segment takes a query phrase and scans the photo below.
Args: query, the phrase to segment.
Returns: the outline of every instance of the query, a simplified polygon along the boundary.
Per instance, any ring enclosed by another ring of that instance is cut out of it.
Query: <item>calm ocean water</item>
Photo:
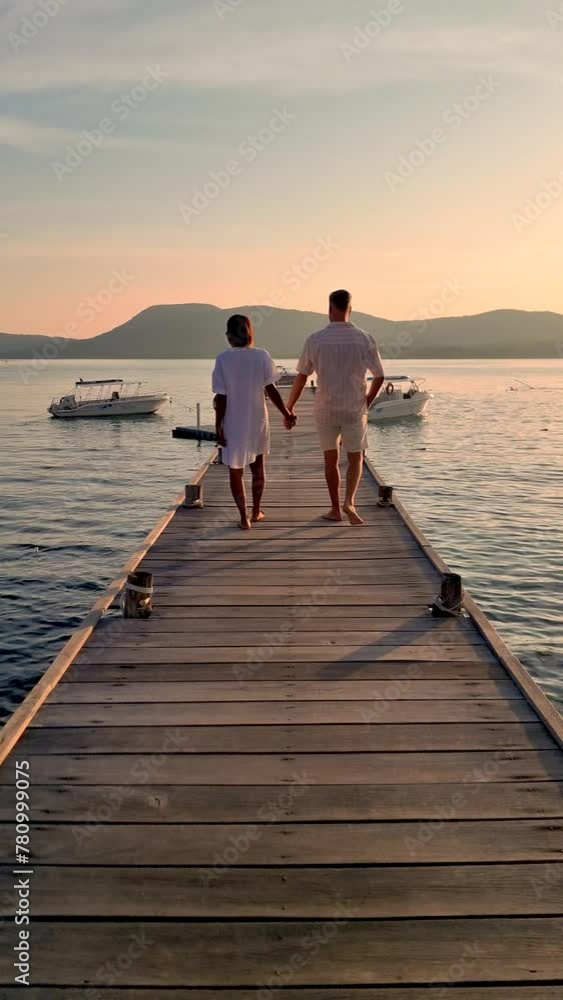
[[[0,511],[0,552],[3,570],[0,647],[0,717],[5,717],[38,678],[78,622],[196,468],[204,461],[210,447],[172,439],[170,429],[179,423],[195,423],[195,403],[201,402],[203,423],[211,423],[210,361],[53,362],[23,383],[18,363],[0,364],[0,429],[2,437],[3,502]],[[563,706],[563,360],[504,362],[401,362],[399,368],[428,380],[427,385],[436,395],[429,416],[420,422],[400,422],[370,429],[370,456],[388,480],[400,488],[403,500],[453,569],[463,573],[468,587],[548,694]],[[45,410],[52,397],[67,392],[78,376],[86,378],[117,377],[146,381],[171,393],[173,404],[158,417],[121,420],[54,421]],[[509,392],[519,378],[537,388]]]

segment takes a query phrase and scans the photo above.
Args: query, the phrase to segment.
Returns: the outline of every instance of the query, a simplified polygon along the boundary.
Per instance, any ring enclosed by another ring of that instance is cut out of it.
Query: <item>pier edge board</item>
[[[155,542],[171,521],[186,499],[184,490],[173,502],[172,506],[164,513],[139,547],[130,557],[120,573],[109,585],[68,639],[49,667],[9,718],[0,731],[0,766],[4,763],[31,721],[74,661],[92,634],[96,626],[121,592],[129,574],[135,570]],[[190,485],[196,485],[200,483],[217,456],[216,448],[207,460],[199,469],[191,481]]]
[[[510,677],[515,683],[559,745],[563,750],[563,717],[534,680],[521,662],[512,652],[497,630],[471,596],[465,591],[464,608],[489,647],[496,656]],[[401,501],[395,495],[393,505],[403,522],[437,571],[442,574],[451,573],[450,568],[430,543]],[[386,482],[376,469],[371,461],[366,457],[365,461],[366,467],[378,486],[385,486]]]

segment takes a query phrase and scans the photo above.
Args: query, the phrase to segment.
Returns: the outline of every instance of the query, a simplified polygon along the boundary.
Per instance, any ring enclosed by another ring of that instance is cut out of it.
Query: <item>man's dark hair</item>
[[[342,312],[346,312],[350,308],[352,300],[351,294],[347,290],[341,289],[331,293],[329,302],[333,307]]]

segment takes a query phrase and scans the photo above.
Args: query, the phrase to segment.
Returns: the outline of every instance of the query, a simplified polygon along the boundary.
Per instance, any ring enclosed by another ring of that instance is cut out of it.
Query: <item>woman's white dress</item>
[[[229,348],[217,357],[213,374],[212,385],[213,393],[227,396],[226,413],[224,423],[224,435],[227,443],[223,451],[223,461],[231,468],[243,468],[254,461],[261,454],[268,454],[270,447],[269,420],[265,396],[265,387],[276,382],[280,375],[269,353],[262,349],[251,347],[239,348]]]

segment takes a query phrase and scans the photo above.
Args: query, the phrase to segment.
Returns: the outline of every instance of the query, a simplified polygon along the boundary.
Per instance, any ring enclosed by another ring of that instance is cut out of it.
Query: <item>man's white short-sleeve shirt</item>
[[[315,398],[315,412],[319,424],[337,425],[359,419],[366,411],[367,382],[366,375],[369,370],[376,378],[385,375],[377,343],[371,335],[349,322],[332,322],[324,329],[314,333],[307,339],[298,367],[299,374],[308,376],[317,373],[317,390]]]

